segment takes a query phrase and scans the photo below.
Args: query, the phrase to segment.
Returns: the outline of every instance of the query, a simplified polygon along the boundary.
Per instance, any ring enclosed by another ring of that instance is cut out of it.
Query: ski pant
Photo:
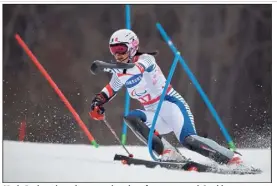
[[[214,141],[210,139],[201,137],[197,135],[195,128],[193,116],[190,111],[189,107],[184,100],[176,97],[166,95],[163,103],[156,122],[155,129],[160,135],[167,134],[173,131],[180,142],[182,144],[189,149],[203,155],[204,156],[209,157],[217,162],[227,164],[234,154],[235,153],[220,145]],[[150,128],[156,111],[148,109],[149,110],[142,110],[138,109],[130,112],[127,117],[137,117],[145,124]],[[148,135],[142,136],[147,140]],[[155,144],[156,143],[160,140],[155,140]],[[157,150],[159,145],[156,145]],[[148,134],[148,132],[145,133]]]
[[[173,131],[179,141],[182,143],[186,137],[192,135],[196,135],[196,133],[193,116],[188,105],[183,99],[177,98],[173,96],[166,95],[161,108],[156,122],[155,129],[159,134],[164,135],[162,134],[167,134]],[[152,123],[156,110],[150,110],[152,109],[144,110],[137,109],[132,111],[127,115],[130,116],[135,116],[139,118],[150,128],[152,124]]]

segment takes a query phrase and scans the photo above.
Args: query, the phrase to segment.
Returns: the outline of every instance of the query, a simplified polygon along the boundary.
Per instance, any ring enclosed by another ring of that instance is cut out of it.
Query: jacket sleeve
[[[103,88],[101,92],[104,93],[105,93],[107,100],[108,101],[112,99],[123,86],[123,84],[116,75],[117,74],[113,73],[112,77],[109,83]]]

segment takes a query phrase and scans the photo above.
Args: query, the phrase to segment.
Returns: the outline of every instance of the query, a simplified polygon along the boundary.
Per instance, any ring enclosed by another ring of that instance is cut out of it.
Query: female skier
[[[120,63],[135,63],[134,67],[127,69],[110,69],[112,76],[110,82],[93,98],[91,106],[91,115],[93,119],[98,120],[103,119],[104,108],[103,105],[111,100],[123,86],[125,86],[131,98],[138,100],[143,105],[144,110],[137,109],[130,112],[124,119],[129,127],[140,140],[147,144],[148,136],[152,121],[164,87],[166,82],[166,79],[156,62],[155,57],[156,52],[150,53],[143,53],[139,51],[139,40],[137,36],[133,31],[126,29],[120,29],[113,33],[109,41],[109,48],[116,61]],[[158,155],[162,161],[184,161],[185,157],[180,154],[178,150],[174,147],[161,136],[167,134],[173,131],[180,143],[185,147],[217,162],[221,164],[237,164],[241,163],[240,157],[232,151],[222,146],[210,139],[198,136],[195,129],[194,118],[187,103],[179,93],[170,85],[167,90],[165,98],[159,113],[155,129],[155,135],[153,135],[153,150]]]

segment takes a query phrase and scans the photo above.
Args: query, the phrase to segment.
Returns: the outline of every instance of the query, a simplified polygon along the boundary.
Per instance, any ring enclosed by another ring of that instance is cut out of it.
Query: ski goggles
[[[126,44],[114,44],[116,45],[111,45],[109,46],[110,50],[110,51],[113,55],[118,54],[126,54],[128,52],[128,48]]]

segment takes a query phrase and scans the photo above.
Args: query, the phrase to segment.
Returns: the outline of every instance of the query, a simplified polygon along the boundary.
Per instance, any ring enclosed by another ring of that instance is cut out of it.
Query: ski
[[[252,167],[250,168],[242,167],[244,168],[228,169],[220,168],[202,164],[192,161],[189,160],[185,162],[164,162],[152,161],[134,158],[131,158],[127,156],[115,154],[114,159],[116,161],[121,161],[128,165],[143,165],[147,167],[148,168],[154,168],[160,166],[160,167],[175,170],[180,170],[187,171],[191,169],[192,167],[197,168],[198,173],[199,172],[206,172],[222,174],[241,174],[239,175],[248,174],[258,174],[262,172],[260,169],[256,169]]]

